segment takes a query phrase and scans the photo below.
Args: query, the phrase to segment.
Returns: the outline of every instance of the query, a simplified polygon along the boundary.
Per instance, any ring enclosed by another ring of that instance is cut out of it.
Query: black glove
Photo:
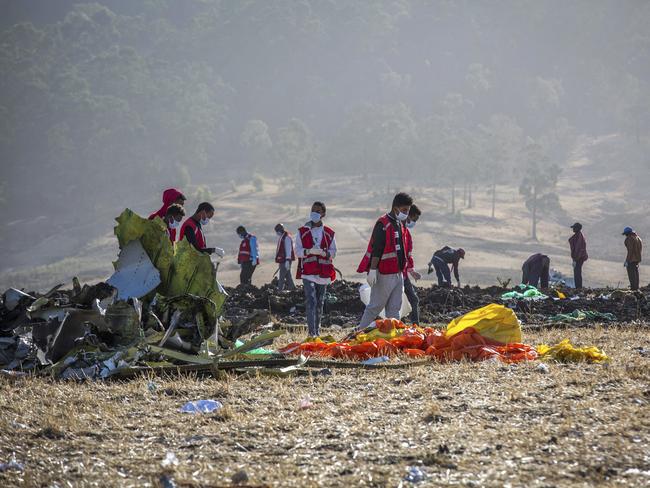
[[[212,247],[213,248],[204,248],[203,251],[204,252],[211,255],[212,254],[215,252],[216,248]]]
[[[431,274],[433,272],[433,268],[431,264],[429,264],[428,269],[428,270],[427,274]]]

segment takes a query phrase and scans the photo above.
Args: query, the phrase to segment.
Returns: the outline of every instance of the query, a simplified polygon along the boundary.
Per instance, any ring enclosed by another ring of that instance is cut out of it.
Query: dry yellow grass
[[[281,486],[399,486],[408,466],[420,466],[428,478],[420,486],[458,485],[463,486],[649,486],[650,477],[650,360],[634,348],[650,348],[647,328],[628,328],[551,330],[526,334],[527,343],[556,342],[567,336],[577,343],[600,345],[612,358],[611,365],[550,364],[548,374],[538,371],[538,362],[510,366],[492,362],[477,364],[459,363],[389,371],[334,370],[331,376],[279,378],[229,376],[223,379],[153,378],[157,388],[150,392],[146,378],[125,382],[66,383],[34,378],[13,382],[0,378],[0,461],[7,461],[13,452],[25,466],[24,472],[8,471],[0,474],[0,486],[155,486],[165,472],[180,486],[230,486],[232,475],[244,469],[251,483]],[[186,401],[213,397],[226,405],[219,414],[189,415],[177,412]],[[160,464],[169,450],[178,456],[179,465],[163,468]],[[301,409],[301,401],[308,399],[312,406]]]

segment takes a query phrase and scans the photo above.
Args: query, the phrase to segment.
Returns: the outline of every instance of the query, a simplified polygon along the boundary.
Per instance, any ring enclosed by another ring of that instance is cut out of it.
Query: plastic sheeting
[[[559,343],[553,346],[543,344],[538,346],[537,349],[540,359],[551,359],[560,362],[586,362],[601,363],[609,360],[609,357],[602,351],[595,346],[581,347],[575,347],[567,338]]]
[[[502,305],[496,304],[490,304],[486,306],[475,310],[455,319],[447,326],[446,337],[450,338],[468,328],[472,328],[483,337],[502,344],[517,343],[521,342],[521,326],[513,310]]]
[[[371,288],[368,284],[364,283],[359,288],[359,292],[360,298],[363,304],[367,306],[370,300]],[[402,303],[400,311],[400,318],[406,316],[410,314],[412,310],[410,303],[404,293],[402,293]],[[382,310],[379,315],[383,320],[385,317],[385,310]]]
[[[513,311],[500,305],[493,304],[472,312],[451,322],[446,331],[412,326],[408,327],[396,319],[376,320],[374,329],[369,332],[357,334],[351,341],[337,342],[327,342],[319,339],[308,342],[290,344],[278,352],[288,354],[299,354],[351,359],[365,359],[382,356],[390,356],[399,353],[412,357],[431,357],[442,361],[499,359],[504,362],[516,362],[537,359],[537,353],[533,347],[519,342],[521,338],[521,331],[519,323]],[[499,338],[508,342],[501,342],[494,338]]]

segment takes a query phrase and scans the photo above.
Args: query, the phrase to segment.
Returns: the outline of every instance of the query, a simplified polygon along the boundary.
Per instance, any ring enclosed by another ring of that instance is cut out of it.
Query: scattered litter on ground
[[[551,359],[560,362],[587,362],[600,363],[609,360],[608,356],[602,351],[595,346],[583,347],[575,347],[567,338],[556,345],[551,346],[543,344],[538,346],[537,349],[540,359]]]
[[[189,413],[193,414],[200,413],[210,413],[223,407],[222,403],[218,401],[214,400],[198,400],[194,401],[188,402],[181,407],[180,412],[185,413]]]
[[[406,469],[408,471],[403,480],[411,483],[418,483],[423,481],[427,478],[425,474],[419,467],[411,466]]]
[[[602,321],[609,322],[616,321],[616,317],[611,313],[605,313],[587,310],[586,311],[580,310],[575,310],[571,312],[554,315],[548,318],[548,322],[576,322],[585,320]]]
[[[548,296],[541,292],[535,287],[531,285],[526,285],[520,284],[512,291],[504,293],[500,296],[502,300],[544,300],[549,298]]]
[[[11,470],[18,471],[24,471],[24,464],[17,461],[14,453],[12,453],[12,456],[9,462],[4,463],[0,463],[0,472],[11,471]]]
[[[179,465],[179,461],[174,452],[168,451],[165,456],[163,460],[161,462],[161,466],[165,468],[166,468]]]

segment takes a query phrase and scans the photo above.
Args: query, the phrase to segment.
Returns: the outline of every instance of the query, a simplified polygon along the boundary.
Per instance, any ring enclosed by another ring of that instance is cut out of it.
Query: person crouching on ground
[[[291,265],[295,258],[293,239],[291,235],[287,232],[282,224],[278,223],[275,227],[275,231],[278,237],[275,260],[278,265],[278,281],[277,288],[280,292],[286,288],[293,291],[295,287],[291,273]]]
[[[530,256],[522,265],[522,284],[529,285],[543,289],[547,289],[549,287],[550,275],[550,258],[546,255],[539,253]]]
[[[435,251],[428,265],[428,274],[432,273],[433,269],[435,269],[438,281],[438,285],[442,287],[451,287],[451,272],[453,272],[458,287],[461,286],[459,274],[459,267],[460,259],[465,259],[465,250],[461,248],[455,249],[445,245],[442,249]],[[451,271],[450,273],[449,265],[451,265]]]
[[[241,267],[240,278],[240,284],[251,284],[253,274],[259,262],[259,251],[256,236],[249,234],[243,226],[238,226],[236,231],[241,240],[238,255],[238,263]]]
[[[391,210],[378,219],[373,230],[368,247],[371,252],[365,254],[358,268],[358,273],[367,272],[367,282],[371,288],[370,299],[361,318],[358,329],[362,330],[375,320],[381,311],[385,309],[386,318],[398,318],[402,303],[402,296],[404,289],[404,274],[407,268],[408,261],[405,246],[405,237],[406,229],[404,224],[408,217],[409,211],[413,201],[407,193],[397,193],[393,200]]]
[[[336,278],[333,262],[337,250],[334,230],[322,224],[326,214],[326,208],[324,203],[317,201],[311,206],[310,220],[303,226],[299,228],[296,243],[296,255],[298,259],[298,267],[296,277],[303,280],[305,300],[306,317],[309,337],[319,337],[325,296],[327,287]]]

